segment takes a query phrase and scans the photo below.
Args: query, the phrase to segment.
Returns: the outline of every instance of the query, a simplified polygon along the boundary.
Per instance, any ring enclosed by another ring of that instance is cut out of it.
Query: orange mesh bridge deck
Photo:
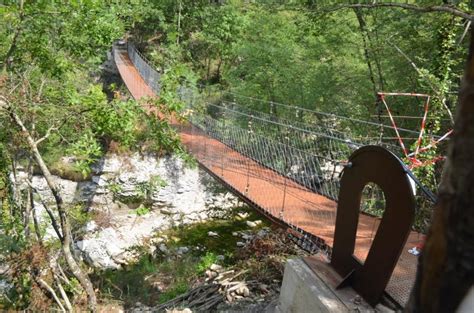
[[[223,143],[211,137],[200,129],[189,124],[178,125],[182,142],[203,167],[245,200],[276,219],[281,220],[290,225],[297,225],[300,229],[321,239],[330,247],[333,242],[337,203],[308,189],[292,180],[270,169],[234,150]],[[410,291],[415,279],[417,261],[417,257],[407,251],[423,242],[423,235],[416,232],[411,232],[403,252],[399,259],[386,290],[389,295],[402,306],[406,304]],[[123,80],[132,95],[136,99],[155,96],[154,92],[146,83],[130,59],[126,49],[117,49],[115,56],[116,64]],[[354,255],[362,262],[366,257],[379,223],[379,218],[360,213]]]

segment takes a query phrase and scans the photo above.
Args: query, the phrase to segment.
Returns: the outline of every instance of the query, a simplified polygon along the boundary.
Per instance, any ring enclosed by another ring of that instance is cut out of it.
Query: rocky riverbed
[[[276,234],[259,215],[222,187],[209,175],[196,167],[187,166],[181,159],[171,156],[157,158],[150,155],[120,155],[109,153],[93,168],[89,179],[79,182],[55,176],[65,202],[68,207],[73,226],[75,253],[94,269],[91,276],[97,288],[104,297],[103,310],[118,312],[123,310],[144,311],[154,311],[163,304],[167,309],[175,306],[166,302],[183,296],[196,288],[208,288],[209,284],[217,284],[210,294],[218,302],[207,304],[212,311],[245,312],[258,312],[274,307],[280,286],[284,261],[288,255],[299,253],[292,243],[288,243],[282,233]],[[34,208],[45,231],[45,239],[54,239],[55,235],[44,205],[54,208],[54,199],[43,177],[35,174],[31,183],[37,193],[34,198]],[[19,168],[15,180],[18,191],[27,188],[27,173]],[[72,168],[74,159],[65,158],[61,162]]]
[[[134,258],[133,254],[129,252],[130,248],[142,245],[156,233],[174,226],[205,221],[209,219],[225,217],[229,210],[240,205],[238,198],[223,189],[207,174],[196,167],[187,166],[180,158],[169,156],[158,158],[151,155],[136,154],[130,155],[107,154],[97,165],[93,166],[91,178],[85,181],[78,182],[55,176],[65,202],[69,206],[81,206],[84,211],[90,213],[90,219],[76,235],[75,248],[87,263],[96,268],[118,268]],[[50,222],[43,204],[53,205],[54,199],[43,177],[35,174],[32,179],[32,184],[38,193],[33,205],[46,229],[46,238],[55,236],[53,229],[48,226]],[[19,169],[15,179],[20,190],[26,188],[27,173]],[[73,164],[73,159],[65,158],[61,162]]]

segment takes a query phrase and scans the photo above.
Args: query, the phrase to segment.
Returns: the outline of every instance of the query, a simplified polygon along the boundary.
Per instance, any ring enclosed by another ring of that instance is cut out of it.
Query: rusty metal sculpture
[[[407,175],[406,167],[399,158],[384,148],[376,146],[365,146],[354,152],[351,156],[342,176],[337,213],[333,252],[331,263],[336,272],[344,278],[339,287],[350,285],[370,304],[374,306],[378,303],[387,285],[408,237],[415,213],[415,201],[411,184]],[[366,259],[363,264],[353,255],[354,251],[361,199],[363,188],[369,183],[375,183],[384,191],[386,202],[386,207],[381,222]]]

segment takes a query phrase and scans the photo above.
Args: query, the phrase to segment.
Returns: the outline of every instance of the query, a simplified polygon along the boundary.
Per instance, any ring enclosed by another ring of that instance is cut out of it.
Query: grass
[[[238,212],[245,212],[250,214],[247,220],[255,220],[259,219],[264,222],[253,230],[256,230],[269,225],[260,215],[253,210],[247,207],[239,207],[232,210],[231,215],[227,220],[213,220],[189,225],[179,226],[171,229],[164,233],[169,237],[174,237],[180,240],[171,244],[174,246],[187,246],[192,247],[201,246],[205,249],[193,253],[198,256],[203,256],[208,252],[218,255],[230,256],[235,250],[237,241],[241,241],[241,238],[232,235],[233,232],[249,230],[245,220],[237,220],[236,216]],[[207,234],[211,231],[217,233],[218,237],[212,237]]]
[[[167,254],[160,253],[154,256],[144,253],[138,261],[125,267],[121,270],[111,270],[95,273],[93,277],[94,282],[101,292],[101,297],[107,299],[118,299],[124,302],[125,307],[133,306],[137,301],[150,306],[168,301],[188,291],[197,282],[203,279],[204,272],[214,263],[220,263],[225,266],[232,266],[237,259],[234,255],[237,250],[236,242],[242,240],[240,237],[233,236],[231,232],[249,230],[244,220],[239,220],[235,218],[238,212],[249,212],[248,220],[264,219],[248,207],[241,207],[233,210],[229,219],[225,220],[215,220],[189,225],[175,227],[157,236],[171,238],[165,243],[171,253]],[[190,247],[190,252],[183,255],[178,255],[171,252],[183,246]],[[213,237],[208,235],[209,230],[218,233],[219,237]],[[222,262],[218,261],[218,255],[224,255],[226,259]],[[262,225],[251,230],[256,231],[261,227],[268,225],[264,220]]]
[[[107,270],[103,272],[96,273],[92,277],[95,283],[99,288],[101,292],[101,296],[105,298],[112,298],[121,300],[127,305],[132,305],[138,301],[144,303],[156,302],[158,299],[158,294],[154,292],[153,287],[146,278],[157,271],[157,266],[155,262],[148,257],[144,256],[137,263],[127,266],[122,270],[118,271],[114,270]]]
[[[198,274],[202,274],[213,264],[219,263],[218,262],[218,260],[217,255],[211,252],[207,252],[204,256],[202,256],[200,261],[196,266],[196,271]]]
[[[143,206],[139,206],[135,211],[136,215],[141,216],[143,216],[151,212],[150,208],[142,205]]]
[[[182,294],[186,293],[189,289],[188,283],[186,282],[180,282],[176,284],[171,288],[161,294],[160,298],[159,303],[164,303],[177,297]]]
[[[101,273],[96,273],[93,278],[97,287],[101,290],[103,298],[110,298],[122,300],[126,307],[133,306],[136,302],[140,302],[146,305],[154,305],[165,302],[187,291],[192,283],[198,278],[199,274],[196,269],[200,263],[199,259],[192,255],[187,255],[180,258],[153,258],[148,255],[144,255],[134,264],[129,265],[121,270],[107,270]]]
[[[64,156],[64,149],[56,147],[49,147],[45,153],[43,153],[43,158],[52,174],[71,181],[80,182],[87,181],[91,179],[91,174],[84,176],[83,174],[74,163],[67,163],[62,160],[62,156]],[[34,169],[35,174],[41,174],[39,167],[35,166]]]

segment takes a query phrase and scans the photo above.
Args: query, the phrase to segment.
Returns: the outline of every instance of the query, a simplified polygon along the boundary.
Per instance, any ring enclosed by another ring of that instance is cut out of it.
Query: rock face
[[[111,155],[104,159],[101,165],[95,168],[96,175],[92,179],[98,185],[90,205],[92,210],[112,211],[121,202],[132,208],[139,203],[145,202],[151,209],[160,209],[165,215],[182,215],[190,221],[197,221],[208,217],[204,214],[200,214],[211,208],[221,208],[225,209],[235,206],[237,201],[235,197],[229,193],[224,195],[216,195],[210,190],[211,178],[196,168],[187,168],[181,159],[174,157],[166,157],[158,159],[151,156],[142,156],[136,155],[125,157]]]
[[[94,166],[91,181],[77,182],[54,177],[59,185],[66,205],[80,204],[97,219],[82,226],[80,239],[76,241],[76,249],[90,265],[100,268],[117,268],[135,257],[130,248],[142,245],[156,232],[171,227],[172,225],[198,222],[213,218],[225,217],[230,209],[239,205],[238,199],[229,192],[217,192],[217,183],[203,171],[196,168],[187,167],[181,159],[171,156],[159,158],[149,155],[136,154],[125,156],[109,154]],[[33,185],[47,205],[54,204],[54,200],[44,178],[40,176],[34,176],[32,180]],[[35,210],[46,226],[50,223],[42,203],[39,199],[35,204]],[[19,171],[17,182],[19,188],[26,188],[26,173]],[[50,226],[46,228],[47,238],[55,237],[55,233]]]

